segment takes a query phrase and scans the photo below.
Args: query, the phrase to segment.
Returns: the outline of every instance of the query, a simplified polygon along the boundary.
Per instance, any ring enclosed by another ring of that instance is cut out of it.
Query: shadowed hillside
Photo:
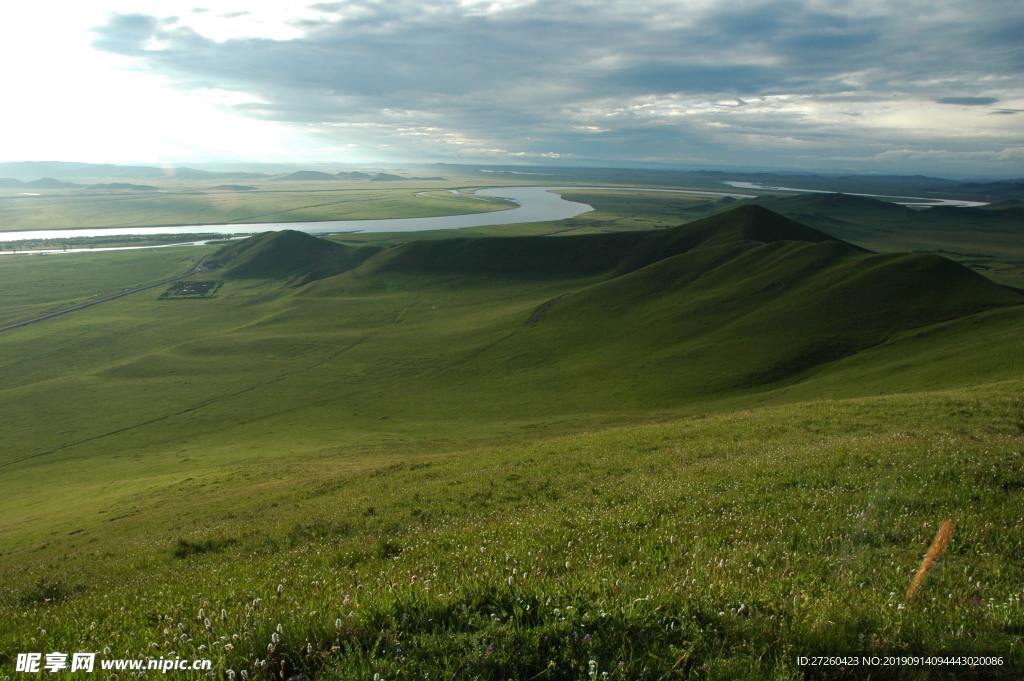
[[[974,208],[946,206],[914,209],[868,197],[834,194],[810,194],[784,197],[762,197],[756,200],[758,204],[827,233],[879,252],[911,251],[941,254],[981,273],[993,281],[1018,289],[1024,288],[1024,212],[1019,201],[1009,200]]]
[[[430,273],[455,273],[491,276],[528,276],[569,277],[630,272],[658,261],[699,247],[741,241],[771,242],[782,241],[821,242],[835,238],[758,206],[748,205],[668,230],[578,235],[554,239],[547,237],[491,237],[409,242],[394,249],[381,259],[379,266],[382,270]]]
[[[293,278],[298,284],[334,275],[351,269],[381,249],[373,247],[356,248],[338,244],[297,231],[286,230],[279,232],[267,232],[238,243],[229,244],[213,255],[209,264],[209,268],[224,268],[223,276],[230,278],[275,279]]]
[[[827,242],[734,243],[695,249],[551,301],[529,342],[543,345],[546,352],[558,356],[561,347],[590,348],[588,359],[615,373],[617,357],[639,354],[645,358],[645,373],[676,399],[687,401],[780,381],[881,343],[902,332],[1004,306],[1020,304],[1023,299],[967,269],[939,256],[912,254],[868,255],[846,244]]]

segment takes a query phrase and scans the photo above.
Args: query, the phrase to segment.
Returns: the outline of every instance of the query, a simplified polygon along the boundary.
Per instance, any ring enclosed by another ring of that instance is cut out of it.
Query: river
[[[565,220],[593,210],[589,204],[564,200],[556,191],[612,190],[653,192],[754,199],[753,195],[733,192],[588,186],[518,186],[480,189],[476,195],[507,199],[519,205],[515,208],[491,212],[438,217],[308,222],[244,223],[196,225],[43,230],[0,232],[0,241],[8,241],[106,236],[204,233],[230,235],[289,229],[310,233],[403,232],[463,228]],[[94,252],[166,247],[185,244],[168,245],[22,251],[18,253],[47,253]],[[764,187],[738,182],[727,182],[736,188],[765,189],[819,193],[813,190],[802,190],[777,187]],[[935,202],[928,205],[984,205],[974,202],[959,202],[943,199],[922,199]],[[187,242],[192,245],[206,242]],[[12,251],[0,251],[1,255]]]
[[[982,202],[952,199],[944,199],[917,197],[910,197],[843,192],[849,195],[885,199],[891,199],[893,203],[910,207],[932,207],[939,206],[972,207],[987,205],[987,202]],[[767,186],[756,183],[731,181],[723,183],[737,188],[751,190],[827,194],[836,192],[828,190],[819,190],[800,188],[793,188],[777,186]]]

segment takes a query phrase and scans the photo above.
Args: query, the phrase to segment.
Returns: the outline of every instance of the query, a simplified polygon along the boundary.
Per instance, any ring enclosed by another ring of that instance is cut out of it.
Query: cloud
[[[850,3],[833,0],[650,0],[639,4],[622,0],[546,0],[478,3],[449,0],[342,0],[315,4],[287,23],[301,33],[290,39],[243,38],[215,40],[182,22],[140,14],[115,14],[95,31],[95,48],[133,57],[185,90],[240,91],[249,99],[239,113],[304,126],[336,144],[399,145],[410,157],[467,156],[474,154],[560,154],[585,158],[720,158],[724,163],[756,158],[761,165],[792,146],[791,158],[809,158],[801,145],[819,145],[821,159],[843,157],[843,148],[893,147],[928,132],[933,138],[916,140],[925,151],[945,144],[943,134],[962,136],[965,120],[948,120],[946,134],[928,122],[927,106],[957,112],[945,103],[976,107],[1014,99],[1021,86],[1019,35],[1005,29],[1016,21],[1024,25],[1024,8],[998,0],[980,0],[969,9],[954,0]],[[984,134],[991,138],[1009,133],[996,127]]]
[[[975,106],[983,106],[993,104],[1001,100],[991,97],[945,97],[934,100],[938,103],[945,104]]]
[[[112,14],[107,24],[95,30],[97,36],[93,42],[93,46],[101,50],[118,54],[135,55],[141,53],[146,42],[154,36],[161,22],[157,17],[141,14]]]

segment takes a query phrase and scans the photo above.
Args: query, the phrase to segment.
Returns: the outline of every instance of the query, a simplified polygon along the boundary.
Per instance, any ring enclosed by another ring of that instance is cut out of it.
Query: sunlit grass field
[[[872,668],[871,678],[1018,678],[1024,628],[1021,507],[1024,404],[1020,383],[973,390],[801,404],[715,415],[498,448],[423,455],[408,452],[339,470],[337,456],[309,456],[215,470],[158,491],[134,490],[145,512],[131,520],[131,534],[109,534],[103,526],[67,533],[50,546],[6,557],[0,651],[109,649],[108,657],[213,657],[219,672],[248,670],[251,678],[301,674],[327,679],[487,678],[620,679],[867,678],[867,670],[797,667],[798,655],[998,655],[1005,666],[980,668]],[[940,523],[953,517],[953,542],[913,599],[904,594]],[[112,529],[129,522],[110,517]]]

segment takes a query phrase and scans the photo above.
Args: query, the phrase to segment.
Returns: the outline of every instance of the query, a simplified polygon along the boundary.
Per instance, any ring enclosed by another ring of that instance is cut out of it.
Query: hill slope
[[[301,233],[268,233],[224,248],[215,256],[221,267],[201,276],[225,281],[214,298],[161,303],[158,291],[0,335],[0,367],[10,377],[0,393],[6,428],[0,435],[0,465],[77,461],[92,468],[61,473],[96,480],[120,470],[108,453],[130,449],[156,473],[173,474],[180,451],[203,452],[204,460],[227,462],[321,450],[409,447],[422,451],[453,442],[470,444],[529,438],[691,413],[838,395],[854,397],[1024,378],[1022,298],[941,257],[922,254],[869,254],[754,206],[676,229],[633,234],[527,239],[457,239],[405,245],[386,250],[351,249]]]
[[[329,276],[349,270],[380,250],[374,247],[351,247],[338,244],[297,231],[286,230],[279,232],[267,232],[238,243],[229,244],[213,255],[208,265],[209,269],[224,268],[221,276],[242,279],[296,279],[305,282]]]
[[[333,181],[339,178],[329,173],[317,171],[297,171],[282,177],[274,178],[275,181]]]
[[[547,237],[491,237],[409,242],[396,248],[382,259],[381,268],[385,270],[428,273],[457,273],[490,276],[525,276],[572,277],[629,272],[666,258],[700,247],[742,241],[768,242],[785,241],[822,242],[835,238],[756,205],[747,205],[669,230],[578,235],[554,239]]]

